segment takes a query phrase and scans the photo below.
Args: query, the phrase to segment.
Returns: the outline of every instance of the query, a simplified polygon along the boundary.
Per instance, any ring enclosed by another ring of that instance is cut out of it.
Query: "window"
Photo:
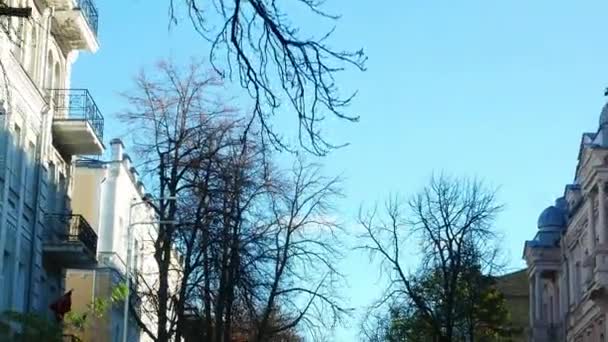
[[[35,157],[36,153],[36,146],[34,142],[30,141],[28,145],[27,154],[27,162],[26,173],[27,171],[26,180],[26,202],[32,206],[34,202],[35,193],[37,185],[36,182],[37,174],[37,170]]]
[[[56,213],[65,213],[68,208],[66,206],[67,188],[66,179],[62,172],[59,175],[59,180],[56,190],[57,188],[56,195],[56,202],[55,200],[56,206]]]
[[[547,310],[547,316],[549,320],[550,323],[553,323],[554,319],[554,299],[552,295],[550,296],[549,297],[549,306]]]
[[[119,217],[119,222],[118,229],[114,229],[112,233],[113,234],[112,238],[115,241],[114,250],[119,251],[124,251],[120,255],[122,259],[126,262],[128,246],[128,241],[129,237],[128,234],[128,230],[124,226],[124,221],[122,217]],[[124,241],[120,240],[124,239]]]
[[[25,298],[27,290],[26,289],[26,268],[23,263],[19,263],[17,277],[17,288],[16,286],[17,292],[15,300],[16,308],[19,311],[26,311],[26,303]]]
[[[52,53],[49,51],[47,55],[46,66],[45,65],[46,70],[44,80],[44,86],[47,90],[52,88],[53,86],[53,70],[52,68],[54,64],[54,59],[53,61]]]
[[[21,138],[21,129],[19,125],[17,124],[14,125],[15,144],[16,146],[20,146]]]
[[[29,73],[32,80],[36,81],[37,77],[37,72],[36,68],[37,64],[38,48],[38,34],[39,30],[37,25],[33,24],[35,25],[30,25],[30,32],[29,43],[27,47],[27,60],[25,65],[26,69]]]
[[[14,125],[14,142],[15,140],[13,151],[13,161],[11,169],[11,188],[18,193],[21,189],[21,183],[20,185],[21,178],[23,159],[23,153],[20,142],[21,140],[21,129],[18,125]]]
[[[23,18],[16,18],[16,24],[14,27],[14,31],[11,38],[14,43],[14,54],[16,58],[22,62],[24,61],[24,47],[26,43],[27,39],[27,33],[26,20]],[[25,7],[25,1],[22,1],[17,4],[14,4],[18,7]]]
[[[12,254],[7,251],[4,251],[4,263],[2,271],[2,291],[0,291],[0,310],[4,311],[12,309],[12,305],[11,301],[13,285],[13,263]]]
[[[139,256],[139,241],[135,240],[134,239],[133,254],[133,262],[132,273],[133,281],[136,285],[138,279],[137,275],[138,275],[140,271],[139,264],[140,259]]]
[[[53,75],[54,82],[53,86],[55,89],[59,89],[63,88],[62,83],[61,75],[61,71],[60,66],[58,62],[55,62],[54,69],[54,77]]]
[[[49,187],[53,192],[54,190],[56,175],[56,170],[55,165],[53,162],[49,162],[48,167],[47,179],[47,183]]]

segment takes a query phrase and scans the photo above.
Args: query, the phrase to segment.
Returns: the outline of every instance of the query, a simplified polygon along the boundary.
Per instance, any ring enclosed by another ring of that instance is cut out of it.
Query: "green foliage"
[[[478,267],[472,267],[463,273],[458,281],[457,293],[455,297],[456,304],[454,309],[457,320],[454,324],[455,328],[454,342],[467,341],[494,341],[506,335],[505,328],[510,320],[509,312],[503,295],[494,286],[492,278],[483,275]],[[396,305],[390,308],[388,317],[389,323],[386,327],[382,340],[386,342],[427,342],[436,340],[435,332],[429,321],[412,305],[408,303]],[[434,270],[423,274],[416,279],[414,285],[417,293],[427,299],[427,303],[431,303],[433,312],[438,315],[444,314],[445,300],[441,292],[441,279],[440,270]]]
[[[127,298],[128,292],[128,288],[126,283],[121,283],[115,287],[112,291],[111,296],[111,300],[113,303],[117,303],[123,301]]]
[[[119,303],[125,300],[127,296],[127,287],[125,283],[117,285],[113,290],[109,298],[97,298],[89,304],[84,312],[77,312],[73,311],[69,312],[65,315],[63,323],[58,323],[48,319],[40,315],[32,313],[22,313],[10,311],[5,312],[0,315],[0,342],[64,342],[64,331],[79,332],[83,332],[91,322],[90,317],[101,318],[105,315],[112,305]],[[71,336],[77,341],[79,340],[77,336]]]
[[[39,342],[43,341],[54,342],[63,342],[62,326],[56,323],[38,315],[29,313],[21,313],[10,311],[0,314],[0,342]]]
[[[76,331],[83,332],[90,323],[89,317],[102,318],[112,305],[123,302],[127,295],[127,286],[124,282],[113,288],[109,298],[97,298],[92,302],[87,305],[86,311],[81,313],[72,311],[66,314],[65,321],[66,328]]]
[[[474,317],[477,323],[476,326],[477,340],[484,341],[493,341],[500,337],[504,337],[506,333],[504,329],[510,320],[510,315],[506,305],[504,297],[502,293],[493,287],[488,287],[481,295],[478,303],[475,304]]]

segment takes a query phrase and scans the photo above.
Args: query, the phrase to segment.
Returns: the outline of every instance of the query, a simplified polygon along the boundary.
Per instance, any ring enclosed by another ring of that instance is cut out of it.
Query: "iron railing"
[[[64,334],[62,337],[63,342],[82,342],[82,340],[78,337],[76,335],[70,334]]]
[[[123,278],[126,273],[126,264],[120,256],[115,252],[98,252],[98,263],[99,267],[109,268],[117,272]]]
[[[91,0],[78,0],[78,6],[82,12],[87,22],[91,28],[95,35],[97,35],[98,29],[98,11],[93,1]]]
[[[93,229],[82,215],[56,214],[49,214],[48,217],[52,222],[51,227],[54,229],[53,234],[54,239],[63,242],[78,242],[82,243],[91,255],[95,256],[97,248],[98,237]]]
[[[103,139],[104,119],[98,107],[87,89],[51,89],[52,98],[55,111],[65,113],[66,117],[62,118],[58,117],[54,120],[85,120],[90,124],[98,138],[101,142]]]

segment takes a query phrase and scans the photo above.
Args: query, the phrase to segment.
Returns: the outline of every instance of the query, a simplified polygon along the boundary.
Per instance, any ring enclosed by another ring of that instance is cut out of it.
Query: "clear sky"
[[[369,57],[366,73],[348,72],[339,79],[349,89],[359,89],[359,95],[350,109],[361,116],[361,123],[332,125],[329,134],[336,142],[351,142],[349,147],[336,151],[324,159],[328,172],[344,172],[346,199],[340,203],[341,214],[351,223],[361,202],[372,203],[394,192],[409,194],[420,189],[434,170],[481,177],[491,184],[501,187],[499,199],[507,205],[496,225],[506,234],[503,246],[513,269],[523,266],[521,256],[524,240],[534,237],[537,214],[563,193],[564,185],[572,181],[581,133],[596,130],[600,111],[604,103],[603,88],[608,85],[607,2],[598,0],[580,2],[547,0],[528,1],[446,0],[387,0],[365,1],[327,0],[328,9],[343,14],[332,42],[336,48],[364,48]],[[141,68],[167,56],[186,61],[191,56],[207,57],[208,47],[185,20],[168,32],[167,0],[97,1],[100,12],[100,51],[94,55],[82,54],[76,63],[73,75],[73,86],[89,88],[107,119],[106,140],[121,133],[113,115],[121,108],[118,92],[130,89],[132,76]],[[350,287],[345,293],[358,308],[370,303],[379,292],[375,268],[365,256],[351,251],[344,265],[344,272],[349,276]],[[357,321],[351,327],[338,332],[334,341],[356,341]],[[304,27],[317,25],[305,17]]]

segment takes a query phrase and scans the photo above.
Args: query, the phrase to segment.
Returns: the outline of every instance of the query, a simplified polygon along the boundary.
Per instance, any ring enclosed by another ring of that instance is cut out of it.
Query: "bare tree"
[[[142,175],[152,186],[154,208],[161,223],[154,245],[154,255],[158,268],[158,276],[148,283],[144,275],[139,276],[142,297],[147,298],[155,320],[156,331],[152,331],[141,318],[143,306],[131,308],[141,328],[155,341],[166,341],[194,334],[205,341],[225,342],[243,334],[256,341],[270,341],[285,338],[298,341],[297,331],[304,330],[318,333],[340,320],[348,312],[336,291],[342,277],[335,266],[340,257],[339,226],[333,219],[334,213],[332,202],[339,195],[339,179],[322,176],[321,167],[298,160],[289,171],[279,169],[271,152],[247,119],[243,119],[211,96],[218,81],[195,64],[184,71],[168,63],[161,63],[155,76],[142,74],[137,78],[135,91],[126,95],[131,107],[120,116],[127,124],[138,129],[132,136],[141,160]],[[198,323],[197,329],[190,329],[193,321]],[[181,261],[177,266],[177,255]]]
[[[370,252],[373,257],[378,257],[384,270],[389,278],[389,285],[374,308],[378,308],[390,304],[414,309],[415,319],[426,327],[436,342],[456,341],[455,337],[462,334],[463,288],[472,269],[479,270],[474,274],[490,273],[495,269],[497,252],[496,235],[493,225],[495,217],[502,207],[497,203],[494,190],[486,188],[480,181],[441,176],[432,179],[430,185],[406,203],[397,198],[392,198],[385,204],[385,216],[380,217],[376,209],[359,215],[359,222],[366,232],[360,237],[364,243],[361,248]],[[405,251],[413,243],[419,244],[421,260],[416,272],[409,271]],[[480,303],[478,299],[473,301],[472,306]]]
[[[172,290],[170,284],[176,258],[176,243],[180,226],[177,220],[180,207],[179,198],[189,190],[192,185],[186,176],[191,169],[197,165],[191,161],[200,157],[201,132],[211,129],[211,121],[214,117],[229,115],[232,111],[217,101],[213,89],[221,84],[216,76],[203,70],[201,65],[194,62],[185,70],[178,68],[170,63],[162,62],[157,65],[157,72],[152,77],[142,72],[135,80],[136,88],[125,96],[131,107],[119,115],[130,129],[130,137],[135,144],[136,151],[142,161],[140,167],[142,174],[152,186],[152,192],[157,200],[150,201],[160,222],[157,236],[154,240],[154,256],[158,269],[158,281],[149,285],[147,290],[143,294],[154,307],[153,315],[157,320],[156,331],[152,331],[139,319],[140,326],[151,339],[161,342],[169,341],[175,333],[183,305],[175,305],[175,298],[179,298],[179,289]],[[184,299],[177,299],[180,304]]]
[[[321,335],[322,330],[331,327],[348,312],[337,293],[340,277],[336,267],[340,254],[337,236],[340,227],[330,217],[332,213],[331,201],[338,193],[338,179],[321,177],[319,165],[311,165],[298,161],[287,174],[276,169],[268,159],[263,146],[250,143],[246,148],[230,148],[222,163],[216,167],[217,187],[211,188],[208,181],[197,195],[205,197],[215,209],[208,211],[210,217],[199,220],[202,262],[192,287],[190,302],[201,303],[199,319],[203,328],[199,333],[204,340],[229,341],[236,336],[244,336],[254,341],[300,340],[295,330],[305,330],[313,334]]]
[[[294,164],[284,182],[275,182],[271,196],[271,224],[267,226],[265,234],[269,239],[263,255],[267,260],[258,270],[259,274],[256,295],[261,301],[260,310],[256,310],[257,324],[257,332],[254,341],[265,341],[273,335],[297,326],[308,331],[310,335],[320,338],[327,329],[334,326],[350,312],[337,294],[342,276],[336,266],[341,255],[339,235],[340,227],[333,216],[334,210],[332,204],[336,196],[341,196],[339,188],[339,178],[327,178],[322,176],[320,166],[306,163],[298,159]]]
[[[272,126],[271,117],[280,111],[293,111],[299,123],[299,144],[309,151],[322,156],[337,146],[328,141],[322,134],[320,125],[327,115],[350,121],[357,121],[359,116],[348,114],[345,110],[356,93],[342,96],[336,83],[336,75],[348,65],[363,71],[366,58],[363,51],[341,51],[332,49],[328,44],[333,29],[316,38],[305,34],[294,24],[296,17],[306,12],[318,19],[337,20],[338,16],[327,13],[322,7],[322,0],[299,0],[289,3],[280,3],[274,0],[215,0],[207,3],[195,0],[169,0],[171,20],[176,21],[176,6],[184,5],[196,30],[211,43],[210,61],[220,73],[232,79],[236,78],[254,100],[253,111],[249,124],[257,119],[265,139],[280,149],[289,149],[283,138]],[[281,107],[284,102],[290,109]]]
[[[23,48],[25,28],[26,24],[32,26],[41,24],[31,17],[31,13],[27,15],[20,11],[23,8],[11,6],[9,1],[5,0],[0,0],[0,9],[4,11],[0,16],[0,42],[4,48],[11,51],[19,51]],[[0,57],[0,114],[3,114],[2,109],[10,114],[12,105],[11,100],[11,85],[7,73],[7,67],[6,62]]]

